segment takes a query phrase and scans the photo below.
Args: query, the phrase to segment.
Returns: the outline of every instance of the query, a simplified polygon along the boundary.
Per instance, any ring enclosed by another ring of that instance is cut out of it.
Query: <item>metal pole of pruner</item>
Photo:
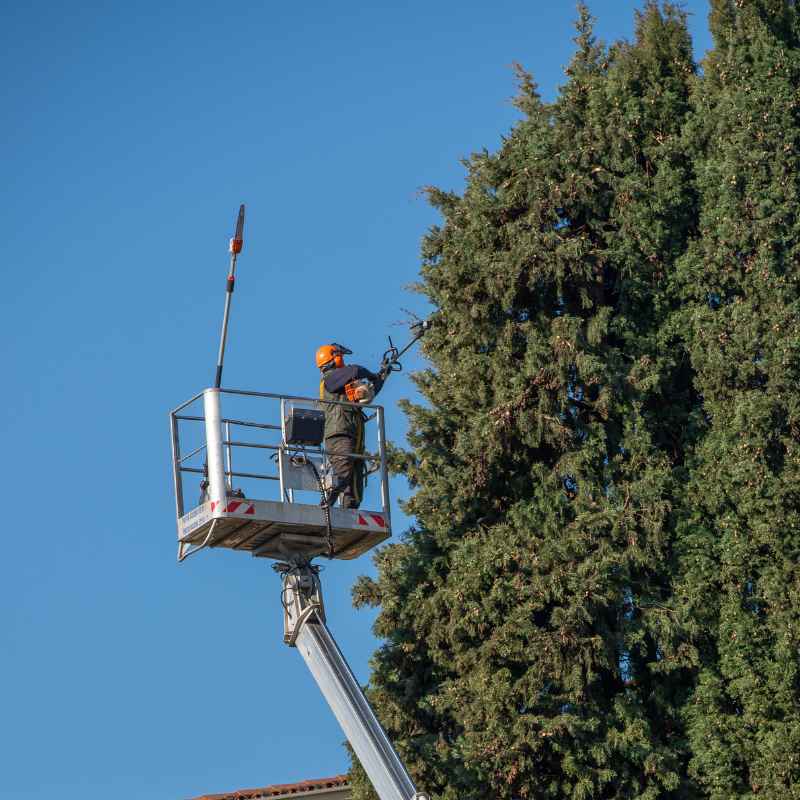
[[[239,210],[234,237],[230,239],[229,251],[231,255],[229,271],[226,286],[226,295],[219,350],[216,369],[215,388],[221,388],[221,382],[231,302],[235,284],[235,272],[237,257],[243,246],[243,231],[245,211],[245,207],[242,203]]]
[[[387,376],[390,372],[402,369],[399,360],[430,328],[433,322],[430,319],[418,322],[411,326],[411,330],[415,332],[413,337],[400,351],[393,343],[391,337],[389,337],[389,348],[384,354],[381,368]],[[397,370],[393,367],[397,364]]]
[[[416,332],[415,333],[412,339],[397,354],[396,358],[398,358],[405,354],[416,342],[422,338],[426,331],[430,329],[432,323],[428,320],[424,320],[411,327]]]

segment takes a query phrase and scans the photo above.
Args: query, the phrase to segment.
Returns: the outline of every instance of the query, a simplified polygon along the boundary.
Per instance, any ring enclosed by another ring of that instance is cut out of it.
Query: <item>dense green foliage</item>
[[[800,54],[795,4],[766,0],[759,2],[717,3],[713,20],[717,49],[705,62],[704,80],[698,84],[686,136],[695,153],[694,168],[701,202],[697,234],[676,267],[675,284],[682,303],[675,322],[684,332],[705,429],[692,455],[685,517],[679,530],[680,576],[674,583],[680,622],[698,648],[693,693],[684,711],[691,752],[690,772],[709,798],[800,798],[800,475],[800,208]]]
[[[497,151],[471,157],[464,194],[428,190],[444,221],[424,238],[421,289],[437,309],[437,322],[423,344],[431,368],[415,377],[426,404],[408,406],[410,447],[393,458],[415,492],[406,507],[416,526],[377,555],[378,580],[361,579],[354,591],[355,603],[381,606],[375,632],[385,641],[374,657],[370,699],[419,785],[441,800],[497,798],[800,798],[800,580],[798,570],[800,379],[798,167],[800,50],[796,7],[788,0],[712,2],[715,49],[696,72],[684,14],[674,5],[648,2],[637,18],[635,39],[606,48],[594,40],[589,12],[580,6],[576,52],[556,102],[543,103],[530,76],[519,69],[521,119]],[[373,796],[356,764],[355,798]]]

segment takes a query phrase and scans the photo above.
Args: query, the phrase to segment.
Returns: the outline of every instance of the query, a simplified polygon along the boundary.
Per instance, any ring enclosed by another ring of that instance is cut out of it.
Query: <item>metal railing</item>
[[[364,453],[340,454],[351,460],[362,460],[376,465],[375,471],[379,472],[381,509],[388,519],[390,505],[385,448],[386,444],[383,406],[321,400],[317,398],[244,390],[219,388],[203,390],[170,412],[170,426],[172,449],[172,466],[177,515],[179,519],[186,514],[184,474],[201,475],[208,485],[207,492],[208,499],[223,500],[233,489],[233,478],[278,482],[280,502],[295,502],[294,490],[285,486],[283,456],[298,454],[317,459],[328,470],[329,464],[324,445],[316,446],[290,444],[285,441],[285,422],[288,409],[292,404],[319,411],[335,404],[355,408],[365,413],[365,445],[368,433],[374,431],[375,452],[366,447]],[[238,398],[249,398],[258,403],[272,403],[273,414],[278,413],[279,424],[249,419],[238,415],[229,417],[222,414],[222,395]],[[275,473],[235,469],[234,452],[239,451],[262,451],[273,455],[268,464],[274,461],[277,469]],[[186,454],[182,453],[182,426],[197,425],[202,441],[191,448]],[[247,429],[277,436],[277,441],[252,441],[245,439]],[[202,413],[192,413],[193,407],[202,401]],[[247,499],[270,499],[252,497]]]

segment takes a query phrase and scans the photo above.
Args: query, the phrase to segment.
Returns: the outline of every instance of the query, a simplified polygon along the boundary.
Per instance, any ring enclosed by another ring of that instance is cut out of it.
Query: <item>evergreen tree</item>
[[[690,769],[708,798],[800,798],[800,399],[800,219],[797,214],[800,173],[800,28],[796,3],[788,0],[713,0],[711,22],[716,46],[704,64],[704,78],[694,94],[686,141],[694,156],[700,202],[699,230],[679,268],[676,287],[685,305],[675,318],[675,328],[684,332],[702,405],[697,424],[704,429],[689,460],[691,478],[679,538],[680,569],[675,608],[696,649],[683,652],[685,661],[698,663],[697,685],[684,710],[692,752]]]
[[[692,669],[671,604],[672,541],[687,448],[693,441],[696,398],[686,361],[674,343],[672,270],[692,231],[697,208],[681,136],[694,69],[684,15],[675,6],[650,2],[638,17],[635,40],[605,48],[594,40],[589,12],[581,6],[576,53],[557,102],[543,104],[530,77],[522,71],[518,105],[525,115],[497,151],[471,157],[463,196],[431,188],[429,197],[444,219],[424,240],[421,289],[438,309],[437,322],[423,344],[432,367],[415,378],[428,405],[408,405],[410,451],[396,453],[395,463],[415,491],[406,508],[417,522],[401,543],[388,546],[377,555],[378,581],[361,579],[354,592],[356,602],[381,606],[375,632],[386,641],[374,658],[370,698],[417,781],[437,798],[646,798],[696,796],[686,779],[687,755],[681,717]],[[371,796],[363,775],[355,768],[355,798]]]

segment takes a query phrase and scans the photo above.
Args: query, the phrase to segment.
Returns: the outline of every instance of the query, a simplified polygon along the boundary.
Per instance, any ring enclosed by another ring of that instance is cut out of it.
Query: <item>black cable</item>
[[[312,459],[304,453],[300,456],[292,456],[292,462],[299,464],[303,464],[310,467],[315,477],[319,488],[326,525],[326,541],[328,549],[327,557],[331,559],[334,557],[334,546],[335,546],[332,529],[332,524],[329,504],[326,491],[321,477]]]

